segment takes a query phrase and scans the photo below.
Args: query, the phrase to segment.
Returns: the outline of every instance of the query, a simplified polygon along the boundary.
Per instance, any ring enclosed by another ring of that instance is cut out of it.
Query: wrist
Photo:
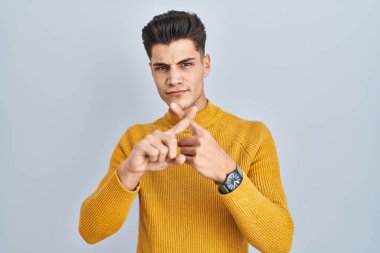
[[[131,172],[124,166],[120,166],[117,170],[117,175],[120,181],[125,188],[130,191],[134,191],[139,183],[144,173],[137,173]]]
[[[220,183],[224,183],[226,181],[227,177],[227,175],[235,170],[237,165],[234,161],[233,161],[228,164],[230,165],[225,166],[225,167],[217,176],[214,180],[216,182]]]

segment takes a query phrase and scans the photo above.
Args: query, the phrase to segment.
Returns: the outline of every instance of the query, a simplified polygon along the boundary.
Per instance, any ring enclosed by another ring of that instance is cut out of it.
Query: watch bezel
[[[235,189],[241,184],[242,178],[241,172],[239,171],[239,167],[237,167],[237,168],[234,172],[229,174],[225,183],[225,186],[231,191]],[[231,185],[230,181],[234,180],[234,178],[237,178],[239,180],[239,184],[230,188],[229,185]]]
[[[216,182],[216,183],[219,187],[222,193],[228,193],[234,190],[242,183],[243,177],[243,175],[240,166],[239,167],[236,163],[236,169],[228,174],[226,180],[222,183],[220,183]],[[232,179],[236,174],[240,179],[240,183],[235,187],[233,188],[232,189],[228,187],[228,181]]]

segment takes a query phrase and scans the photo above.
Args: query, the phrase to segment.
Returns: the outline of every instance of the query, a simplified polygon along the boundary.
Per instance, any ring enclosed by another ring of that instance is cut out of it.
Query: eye
[[[159,66],[154,69],[156,70],[160,70],[158,71],[162,70],[166,70],[168,68],[165,66]]]
[[[188,67],[192,65],[193,65],[193,64],[189,62],[184,62],[186,63],[182,63],[181,66],[184,67]]]

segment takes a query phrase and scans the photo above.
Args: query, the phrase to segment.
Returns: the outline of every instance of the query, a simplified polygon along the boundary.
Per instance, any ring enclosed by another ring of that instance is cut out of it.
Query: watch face
[[[227,181],[227,182],[226,186],[227,184],[228,189],[232,190],[236,188],[239,184],[240,186],[241,180],[242,178],[236,173],[234,173],[230,175]]]

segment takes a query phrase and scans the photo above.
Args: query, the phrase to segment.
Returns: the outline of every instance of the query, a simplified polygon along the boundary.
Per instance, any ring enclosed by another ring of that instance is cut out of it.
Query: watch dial
[[[240,176],[236,174],[232,174],[228,181],[227,182],[227,187],[231,190],[235,189],[241,182],[241,178]]]

